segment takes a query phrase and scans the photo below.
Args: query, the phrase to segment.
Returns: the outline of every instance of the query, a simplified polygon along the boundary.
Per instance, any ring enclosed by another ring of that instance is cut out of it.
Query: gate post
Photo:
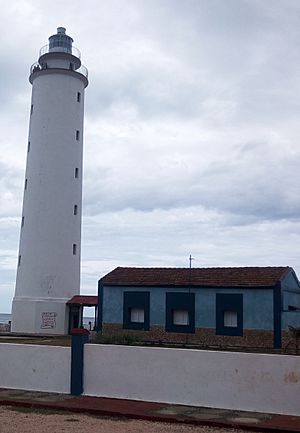
[[[84,344],[89,341],[89,330],[82,328],[74,328],[71,333],[72,337],[71,358],[71,395],[81,395],[83,392],[83,377],[84,355]]]

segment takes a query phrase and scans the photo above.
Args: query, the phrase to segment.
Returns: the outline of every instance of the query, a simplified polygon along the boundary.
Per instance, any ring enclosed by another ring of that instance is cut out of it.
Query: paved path
[[[128,400],[104,398],[99,397],[81,396],[76,397],[68,395],[30,391],[1,389],[0,387],[0,405],[26,407],[48,409],[81,413],[87,413],[97,415],[113,417],[115,416],[135,419],[197,425],[204,425],[227,428],[237,428],[245,430],[279,433],[300,432],[300,416],[273,415],[264,413],[236,411],[221,409],[212,409],[200,407],[175,405]]]

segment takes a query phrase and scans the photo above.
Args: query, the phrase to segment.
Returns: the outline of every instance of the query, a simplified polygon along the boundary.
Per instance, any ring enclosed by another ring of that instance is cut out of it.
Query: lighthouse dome
[[[57,34],[55,34],[49,37],[49,52],[64,52],[72,54],[72,47],[73,39],[69,36],[66,33],[66,29],[63,27],[58,27],[57,30]]]

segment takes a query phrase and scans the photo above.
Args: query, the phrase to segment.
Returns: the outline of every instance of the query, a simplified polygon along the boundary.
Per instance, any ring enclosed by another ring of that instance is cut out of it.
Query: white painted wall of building
[[[16,297],[20,296],[58,298],[70,299],[74,295],[79,293],[80,281],[81,206],[82,200],[82,148],[84,85],[80,79],[64,73],[47,74],[47,71],[33,80],[32,99],[33,111],[31,116],[29,136],[30,150],[27,154],[27,164],[26,171],[27,187],[24,191],[23,208],[24,224],[21,228],[19,253],[21,257],[21,262],[17,272]],[[81,92],[82,98],[81,103],[77,102],[77,92]],[[73,215],[74,204],[78,205],[77,215]],[[77,254],[73,255],[73,244],[77,244]],[[75,168],[79,168],[79,176],[75,179]],[[76,140],[76,130],[80,131],[79,140]]]
[[[149,348],[86,344],[85,348],[84,367],[84,393],[87,395],[161,402],[209,407],[274,413],[296,415],[300,415],[300,400],[299,396],[300,382],[300,357],[292,356],[205,351],[161,348]]]
[[[76,58],[64,53],[52,53],[45,56],[48,68],[31,75],[32,93],[28,146],[24,191],[19,253],[15,295],[12,307],[12,332],[66,334],[68,329],[66,302],[73,296],[80,293],[81,214],[82,204],[82,178],[84,98],[86,79],[81,75],[69,70],[69,64]],[[46,314],[54,320],[45,323],[44,319]],[[76,255],[72,246],[76,244]],[[75,204],[78,209],[74,216]],[[77,67],[81,64],[77,58]]]
[[[34,334],[47,334],[51,335],[56,334],[61,335],[67,333],[68,327],[68,308],[66,303],[69,298],[56,298],[28,297],[30,296],[22,297],[19,296],[14,298],[13,305],[13,314],[12,331],[14,332]]]
[[[66,393],[70,393],[70,376],[71,354],[71,349],[64,347],[31,345],[11,344],[1,343],[0,352],[0,387],[5,388],[31,390],[49,392]]]

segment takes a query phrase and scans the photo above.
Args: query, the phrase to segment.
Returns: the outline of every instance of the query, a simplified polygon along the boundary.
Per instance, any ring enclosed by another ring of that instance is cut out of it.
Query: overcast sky
[[[188,266],[188,257],[192,253],[194,267],[291,265],[300,276],[300,172],[299,168],[300,94],[300,0],[100,0],[42,0],[0,0],[0,84],[0,147],[0,312],[10,312],[15,282],[26,155],[31,88],[28,78],[30,65],[37,60],[39,50],[59,26],[64,26],[82,53],[82,61],[88,67],[90,83],[86,91],[84,147],[84,195],[82,245],[82,293],[96,294],[98,278],[118,266]]]

